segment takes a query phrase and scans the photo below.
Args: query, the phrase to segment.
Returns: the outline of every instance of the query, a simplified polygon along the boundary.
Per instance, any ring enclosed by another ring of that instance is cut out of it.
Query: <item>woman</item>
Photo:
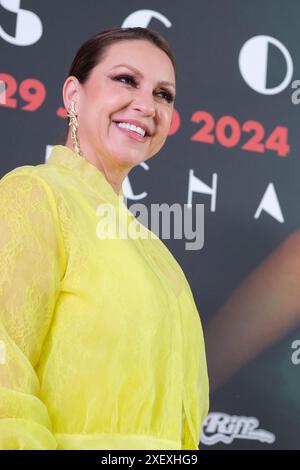
[[[109,205],[128,222],[134,222],[137,228],[143,228],[128,210],[123,200],[122,182],[132,168],[156,154],[164,144],[171,124],[175,91],[175,62],[168,43],[160,34],[145,28],[114,28],[97,34],[82,45],[75,57],[63,88],[64,105],[68,111],[70,128],[65,145],[55,145],[46,164],[19,167],[4,176],[1,181],[0,230],[0,277],[1,332],[0,399],[1,405],[0,446],[4,449],[198,449],[201,425],[208,411],[208,382],[202,328],[191,290],[183,272],[162,241],[156,237],[125,238],[103,237],[98,215],[102,207]],[[128,122],[138,126],[128,130]]]

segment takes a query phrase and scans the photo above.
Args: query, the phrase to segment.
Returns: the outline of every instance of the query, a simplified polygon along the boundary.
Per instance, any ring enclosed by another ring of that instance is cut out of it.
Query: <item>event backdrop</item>
[[[54,0],[0,0],[0,157],[0,176],[18,166],[45,163],[52,145],[64,142],[67,127],[62,100],[62,86],[74,55],[80,45],[96,32],[115,26],[144,26],[162,33],[172,45],[177,61],[177,92],[173,121],[166,144],[156,156],[131,171],[124,186],[128,207],[133,202],[180,204],[205,204],[204,244],[201,250],[186,250],[185,240],[164,240],[182,267],[190,283],[208,341],[207,349],[211,376],[229,365],[220,363],[226,344],[235,349],[235,360],[239,361],[241,346],[247,351],[253,350],[247,359],[242,358],[238,367],[211,393],[209,414],[202,429],[201,449],[300,449],[300,367],[298,353],[300,334],[300,309],[294,308],[293,321],[289,321],[291,295],[297,296],[297,284],[300,280],[292,271],[298,261],[298,228],[300,224],[300,141],[297,81],[300,77],[300,2],[296,0],[223,0],[158,1]],[[293,243],[286,243],[286,256],[293,261],[290,275],[288,261],[283,261],[286,280],[282,289],[274,277],[282,270],[267,270],[257,298],[268,294],[270,303],[258,301],[245,289],[239,299],[235,320],[228,324],[222,334],[222,322],[209,327],[212,318],[229,314],[223,306],[244,280],[285,242],[294,233]],[[255,350],[254,343],[268,320],[269,328],[262,338],[266,342]],[[279,333],[272,335],[272,325],[277,325]],[[294,288],[292,295],[289,289],[290,276]],[[239,329],[246,330],[250,333],[239,336]],[[280,291],[280,309],[276,297]]]

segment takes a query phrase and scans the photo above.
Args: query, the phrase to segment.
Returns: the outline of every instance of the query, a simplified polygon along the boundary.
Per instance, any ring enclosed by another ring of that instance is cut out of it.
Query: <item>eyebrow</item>
[[[134,67],[127,64],[119,64],[115,66],[110,70],[112,70],[119,67],[125,67],[130,69],[136,73],[139,76],[143,78],[143,74],[139,70]],[[164,85],[174,87],[172,88],[176,89],[175,85],[171,82],[167,81],[159,81],[158,84],[160,85]]]

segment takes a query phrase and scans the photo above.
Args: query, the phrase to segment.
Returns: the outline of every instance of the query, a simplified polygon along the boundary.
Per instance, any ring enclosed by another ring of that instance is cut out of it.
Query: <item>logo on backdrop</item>
[[[41,21],[37,14],[31,11],[20,8],[21,0],[0,0],[0,6],[6,10],[10,13],[14,14],[15,20],[15,34],[11,35],[6,32],[0,24],[0,37],[6,41],[14,45],[21,46],[29,46],[37,42],[41,38],[43,31],[43,26]]]
[[[152,19],[155,19],[161,22],[165,27],[170,28],[172,24],[165,16],[158,12],[153,10],[145,9],[135,11],[126,17],[122,25],[123,28],[130,27],[148,27]]]
[[[278,198],[275,188],[273,183],[269,183],[269,184],[266,190],[256,211],[254,217],[256,219],[260,217],[262,211],[264,211],[280,223],[284,223],[284,219]]]
[[[213,173],[211,186],[208,185],[195,175],[193,169],[190,169],[189,173],[188,192],[188,207],[192,206],[193,195],[196,193],[207,194],[211,197],[211,201],[210,208],[211,212],[215,212],[216,210],[217,187],[218,181],[218,177],[217,173]],[[269,183],[254,214],[254,218],[259,219],[263,211],[279,222],[283,224],[284,219],[278,197],[273,183]]]
[[[290,54],[286,47],[278,40],[270,36],[261,35],[250,38],[242,47],[239,56],[239,66],[240,72],[244,80],[250,88],[259,93],[266,95],[272,95],[277,94],[284,90],[290,83],[293,73],[293,62]],[[278,51],[283,58],[285,63],[285,71],[281,74],[284,76],[283,80],[274,87],[268,87],[267,80],[268,75],[274,74],[274,72],[269,70],[270,64],[270,55],[272,52],[272,48],[278,55]]]
[[[259,423],[258,419],[254,417],[238,416],[232,415],[234,416],[219,412],[211,412],[206,418],[203,424],[201,435],[201,441],[203,444],[211,446],[220,442],[226,444],[231,444],[234,439],[255,440],[265,443],[270,444],[274,443],[275,439],[275,435],[273,433],[260,429],[258,429]]]

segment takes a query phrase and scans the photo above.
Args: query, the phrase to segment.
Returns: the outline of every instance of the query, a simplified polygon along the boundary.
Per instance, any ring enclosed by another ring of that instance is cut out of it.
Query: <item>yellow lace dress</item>
[[[0,449],[198,449],[202,422],[209,411],[208,380],[202,326],[189,284],[182,270],[164,243],[157,237],[102,237],[101,207],[112,206],[119,216],[118,223],[152,233],[137,221],[124,202],[122,191],[118,196],[98,169],[64,145],[55,145],[46,164],[21,166],[6,174],[0,181]]]

